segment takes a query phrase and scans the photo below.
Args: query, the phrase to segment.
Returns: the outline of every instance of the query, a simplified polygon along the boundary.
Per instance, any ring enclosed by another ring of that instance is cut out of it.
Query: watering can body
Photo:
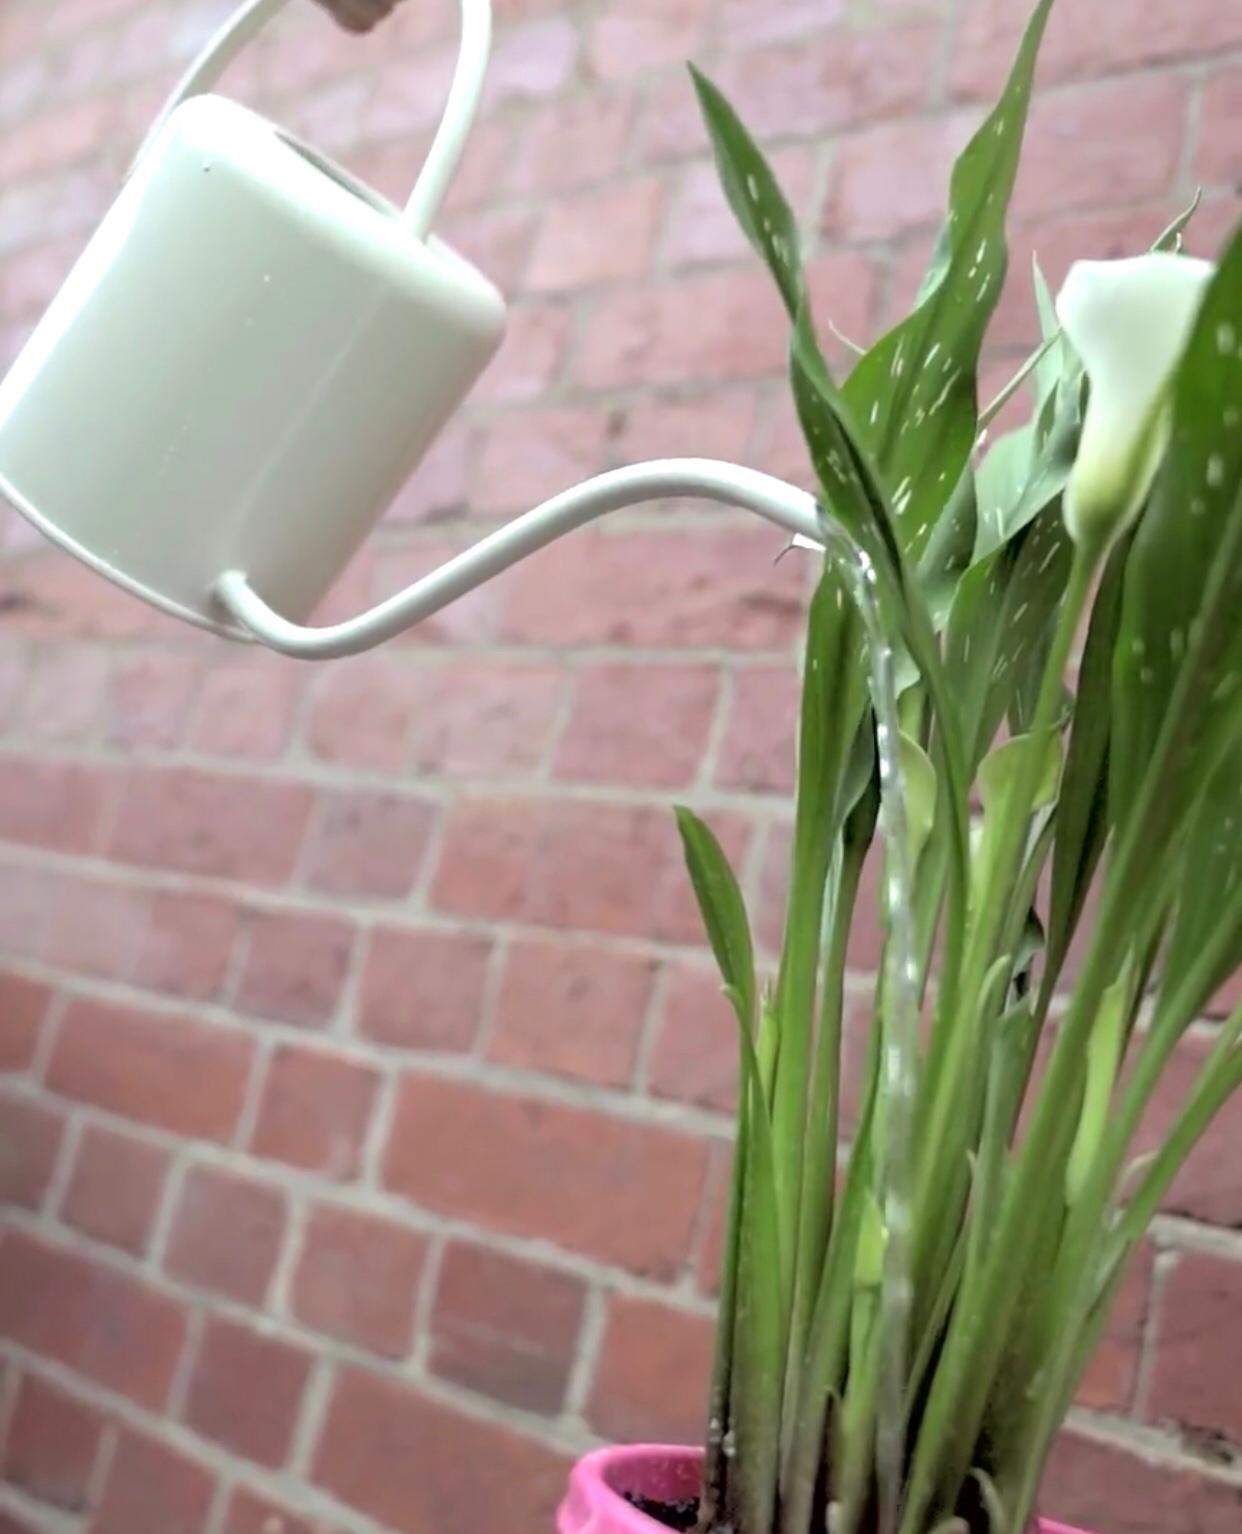
[[[255,590],[295,623],[315,607],[477,379],[500,342],[504,303],[492,284],[439,241],[414,234],[395,207],[261,117],[236,103],[208,93],[181,101],[144,150],[119,195],[0,387],[0,489],[49,536],[128,589],[176,615],[227,633],[240,632],[212,595],[222,571],[244,569]]]

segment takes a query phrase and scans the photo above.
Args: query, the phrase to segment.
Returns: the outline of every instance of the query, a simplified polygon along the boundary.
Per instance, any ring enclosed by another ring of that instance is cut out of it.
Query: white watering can
[[[806,540],[822,538],[814,498],[758,472],[702,459],[672,460],[613,471],[556,497],[362,616],[326,629],[301,627],[484,370],[502,338],[505,304],[493,284],[430,233],[478,107],[490,44],[490,0],[462,0],[462,47],[443,122],[404,212],[266,119],[208,91],[233,57],[286,0],[248,0],[215,36],[179,83],[148,136],[117,198],[0,387],[0,494],[57,543],[109,578],[167,612],[235,638],[256,638],[287,654],[318,659],[356,653],[420,621],[532,551],[607,511],[653,498],[707,497],[750,508]]]

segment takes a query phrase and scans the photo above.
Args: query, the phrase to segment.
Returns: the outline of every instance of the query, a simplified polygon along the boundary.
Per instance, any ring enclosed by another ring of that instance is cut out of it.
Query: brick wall
[[[376,656],[308,670],[177,628],[46,549],[11,515],[0,526],[0,1188],[4,1445],[0,1529],[66,1534],[546,1534],[568,1457],[602,1438],[693,1437],[702,1407],[734,1054],[679,863],[668,805],[676,795],[708,814],[743,872],[766,944],[775,939],[786,850],[796,644],[808,571],[745,517],[673,505],[575,536]],[[725,455],[806,478],[783,389],[777,306],[721,207],[680,61],[694,54],[727,86],[771,149],[809,230],[819,310],[847,335],[870,336],[907,300],[928,252],[949,162],[1001,75],[1025,7],[1019,0],[503,0],[488,103],[443,227],[514,296],[505,351],[340,587],[340,615],[401,584],[534,499],[606,465],[665,452]],[[1058,279],[1071,255],[1138,249],[1204,183],[1193,246],[1211,250],[1236,214],[1242,131],[1242,9],[1226,0],[1059,0],[1034,113],[997,366],[1030,340],[1029,251]],[[1196,1155],[1128,1286],[1046,1493],[1049,1508],[1113,1534],[1228,1534],[1242,1516],[1242,1104]],[[73,258],[167,85],[225,7],[221,0],[0,0],[0,359],[11,355]],[[349,41],[302,4],[236,69],[232,87],[398,194],[432,130],[456,43],[448,0],[409,0],[370,42]],[[852,987],[865,999],[875,943],[861,942]]]

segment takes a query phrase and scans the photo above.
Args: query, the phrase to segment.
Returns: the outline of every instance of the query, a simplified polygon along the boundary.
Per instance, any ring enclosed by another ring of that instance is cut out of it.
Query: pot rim
[[[624,1500],[624,1490],[632,1490],[655,1497],[696,1494],[704,1451],[685,1445],[640,1444],[599,1448],[581,1457],[571,1471],[568,1491],[558,1516],[558,1534],[669,1534],[665,1527]],[[1086,1534],[1068,1525],[1042,1518],[1038,1519],[1038,1534]]]

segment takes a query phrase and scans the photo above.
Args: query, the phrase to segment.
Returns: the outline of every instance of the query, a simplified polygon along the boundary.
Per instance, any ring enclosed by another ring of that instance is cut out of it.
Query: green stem
[[[974,1281],[967,1275],[933,1385],[912,1464],[904,1534],[917,1534],[938,1484],[961,1483],[978,1428],[1017,1299],[1012,1273],[1024,1270],[1041,1223],[1034,1215],[1049,1197],[1076,1121],[1066,1107],[1076,1101],[1074,1086],[1081,1069],[1081,1055],[1098,1006],[1129,936],[1131,891],[1143,885],[1141,870],[1163,855],[1176,820],[1179,798],[1173,789],[1190,743],[1188,727],[1203,704],[1205,656],[1219,606],[1228,601],[1237,543],[1242,539],[1242,518],[1228,540],[1212,570],[1193,636],[1106,884],[1099,920],[1069,1013],[1056,1044],[1023,1148],[1003,1201],[989,1263]]]
[[[1027,750],[1012,788],[996,811],[997,838],[993,854],[983,874],[983,886],[973,910],[973,920],[963,962],[964,980],[959,990],[960,1009],[952,1024],[933,1093],[919,1154],[920,1172],[915,1206],[920,1214],[920,1228],[916,1242],[916,1275],[925,1281],[927,1253],[935,1244],[943,1212],[934,1190],[952,1170],[946,1144],[954,1132],[955,1106],[968,1061],[975,1057],[985,979],[992,966],[997,937],[1003,931],[1009,904],[1006,894],[1014,884],[1017,861],[1023,851],[1032,804],[1044,764],[1043,742],[1054,723],[1061,700],[1063,678],[1098,561],[1095,555],[1079,553],[1075,558],[1044,671]]]
[[[841,1048],[844,1001],[844,982],[849,934],[866,846],[845,846],[833,906],[829,943],[824,960],[820,999],[820,1018],[806,1129],[806,1151],[803,1169],[799,1233],[785,1390],[786,1422],[784,1453],[788,1456],[811,1316],[821,1279],[833,1214],[836,1146],[839,1121]]]

